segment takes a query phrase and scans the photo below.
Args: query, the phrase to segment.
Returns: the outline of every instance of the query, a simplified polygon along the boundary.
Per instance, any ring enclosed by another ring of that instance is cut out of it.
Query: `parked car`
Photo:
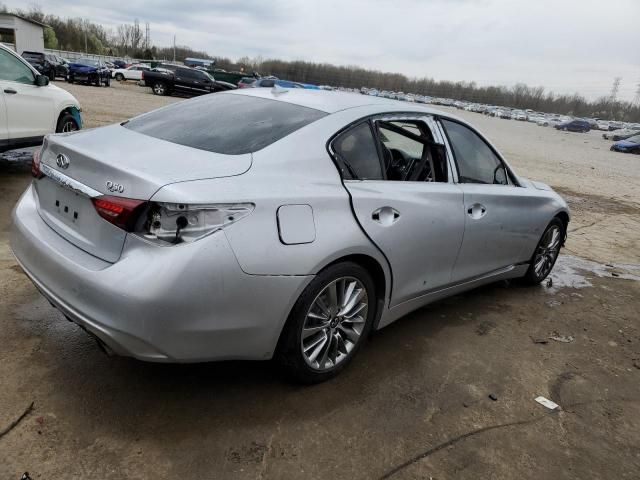
[[[111,72],[111,77],[118,81],[131,80],[141,80],[143,72],[151,71],[151,66],[139,64],[130,66],[124,69],[116,69]]]
[[[80,82],[84,82],[88,85],[103,86],[110,87],[111,73],[102,60],[96,60],[87,58],[83,58],[73,62],[69,66],[69,74],[68,81],[69,83]]]
[[[636,135],[623,140],[620,140],[616,142],[611,146],[611,150],[625,153],[629,153],[640,154],[640,134],[636,134]]]
[[[252,84],[252,88],[271,88],[277,85],[278,86],[284,88],[304,88],[303,84],[287,80],[283,80],[275,78],[261,78]]]
[[[539,284],[551,272],[565,238],[569,216],[566,202],[548,186],[519,177],[486,139],[464,121],[416,104],[400,104],[368,96],[293,89],[284,93],[263,89],[242,89],[179,102],[121,123],[64,136],[50,136],[34,157],[33,181],[14,209],[11,247],[21,267],[50,302],[115,353],[155,362],[186,362],[231,359],[277,359],[290,375],[301,382],[318,382],[336,375],[352,360],[368,334],[433,301],[497,280],[519,278],[530,284]]]
[[[604,139],[616,141],[623,140],[627,139],[638,134],[640,130],[640,128],[630,128],[626,127],[628,128],[623,128],[602,134]]]
[[[52,54],[47,54],[40,52],[24,51],[21,56],[30,63],[40,74],[45,75],[52,81],[57,77],[61,77],[67,80],[69,69],[66,63],[62,58]]]
[[[212,75],[205,71],[187,67],[179,67],[172,71],[154,69],[143,73],[143,77],[144,85],[152,88],[153,93],[157,95],[168,95],[175,92],[190,95],[200,95],[215,92],[237,89],[235,85],[224,82],[216,81]]]
[[[116,59],[109,63],[111,63],[117,68],[123,69],[128,67],[129,65],[128,63],[123,60],[119,59]]]
[[[68,92],[50,83],[48,77],[37,71],[32,65],[12,51],[0,44],[0,112],[6,115],[0,115],[0,127],[0,151],[41,144],[44,135],[56,132],[67,132],[80,129],[82,125],[79,102]]]
[[[584,120],[579,120],[575,119],[577,120],[572,120],[556,124],[554,128],[558,130],[576,132],[580,132],[585,133],[590,131],[590,123]]]
[[[257,79],[253,77],[244,77],[239,80],[238,84],[238,88],[242,89],[243,88],[250,88]]]

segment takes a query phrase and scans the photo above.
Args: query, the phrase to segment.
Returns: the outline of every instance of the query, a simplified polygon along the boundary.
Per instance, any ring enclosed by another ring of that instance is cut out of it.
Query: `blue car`
[[[111,72],[101,60],[82,58],[69,64],[69,70],[68,83],[83,82],[88,85],[103,86],[110,87]]]
[[[616,151],[625,153],[629,153],[640,154],[640,133],[627,139],[618,141],[613,144],[610,149],[612,151]]]
[[[555,125],[555,129],[559,130],[585,133],[590,131],[591,127],[588,121],[582,120],[570,120],[572,121],[565,122]]]
[[[284,88],[288,88],[319,89],[319,87],[315,85],[278,79],[274,78],[263,78],[254,82],[251,86],[255,88],[265,87],[269,88],[271,87],[278,86]]]

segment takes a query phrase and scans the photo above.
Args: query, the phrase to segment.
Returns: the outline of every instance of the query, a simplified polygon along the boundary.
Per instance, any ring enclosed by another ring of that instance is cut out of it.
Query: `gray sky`
[[[112,28],[121,23],[130,23],[135,18],[150,22],[153,44],[169,46],[175,33],[177,42],[216,55],[237,58],[242,56],[328,62],[403,73],[409,76],[427,76],[437,79],[476,81],[479,85],[526,83],[559,93],[579,93],[591,99],[608,94],[615,76],[622,77],[619,98],[631,101],[640,81],[640,0],[283,0],[146,0],[84,0],[80,2],[64,0],[37,0],[44,12],[64,17],[83,17]],[[25,8],[31,3],[3,0],[11,8]]]

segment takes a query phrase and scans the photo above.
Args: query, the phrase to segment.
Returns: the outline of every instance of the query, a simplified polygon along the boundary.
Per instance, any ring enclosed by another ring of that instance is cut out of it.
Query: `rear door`
[[[544,219],[538,217],[548,214],[540,208],[541,201],[536,191],[517,186],[510,177],[503,161],[481,136],[468,127],[458,122],[442,119],[441,121],[453,154],[458,173],[458,184],[464,195],[463,216],[465,220],[464,240],[453,271],[452,280],[458,282],[470,279],[505,268],[520,262],[528,261],[538,236],[537,228],[544,223]]]
[[[343,133],[332,142],[332,152],[342,169],[345,185],[351,196],[353,208],[358,221],[369,237],[382,251],[390,263],[393,279],[391,307],[451,283],[452,268],[462,241],[464,226],[462,210],[463,193],[450,179],[448,162],[443,149],[437,146],[441,140],[431,117],[396,116],[364,121]]]

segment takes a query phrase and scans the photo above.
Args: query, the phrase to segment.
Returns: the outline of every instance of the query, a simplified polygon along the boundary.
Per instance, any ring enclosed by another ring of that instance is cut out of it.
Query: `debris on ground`
[[[488,398],[489,397],[492,401],[497,401],[498,399],[496,395],[494,394],[489,394]]]
[[[549,339],[562,343],[570,343],[574,341],[575,339],[574,337],[570,335],[566,336],[564,335],[560,335],[556,333],[552,334],[554,335],[549,336]]]
[[[546,302],[545,302],[547,306],[552,308],[555,307],[559,306],[563,303],[557,300],[550,300]]]
[[[30,477],[28,472],[24,472],[20,480],[32,480],[32,478]]]
[[[8,426],[4,429],[0,431],[0,438],[8,433],[14,428],[32,411],[34,406],[34,402],[31,402],[31,403],[24,411],[21,415]]]
[[[553,281],[551,277],[549,277],[547,281],[546,287],[547,286],[549,288],[553,286]]]
[[[539,396],[535,398],[535,401],[539,403],[547,408],[551,410],[559,409],[559,405],[552,401],[542,396]]]
[[[531,339],[534,344],[547,344],[549,343],[547,338],[538,338],[531,336],[530,337]]]

